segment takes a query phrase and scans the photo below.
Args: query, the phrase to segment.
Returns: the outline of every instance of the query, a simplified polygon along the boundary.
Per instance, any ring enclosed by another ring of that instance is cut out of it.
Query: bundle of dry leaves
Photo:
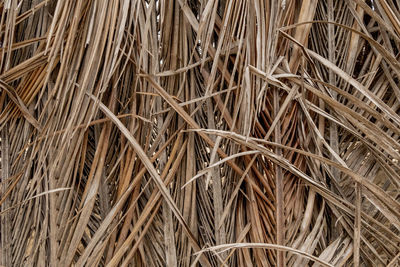
[[[136,0],[1,0],[0,5],[0,100],[1,164],[0,205],[1,265],[11,266],[400,266],[400,62],[400,0]]]

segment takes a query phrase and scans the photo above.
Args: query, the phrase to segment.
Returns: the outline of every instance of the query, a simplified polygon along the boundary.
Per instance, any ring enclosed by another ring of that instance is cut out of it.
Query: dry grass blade
[[[333,265],[330,264],[321,260],[314,256],[304,252],[303,251],[294,249],[289,247],[273,244],[268,244],[262,243],[264,244],[254,243],[237,243],[233,244],[226,244],[205,249],[197,253],[203,253],[204,251],[225,250],[236,248],[257,248],[274,249],[282,251],[289,251],[293,253],[298,254],[302,256],[310,259],[324,266],[332,267]]]

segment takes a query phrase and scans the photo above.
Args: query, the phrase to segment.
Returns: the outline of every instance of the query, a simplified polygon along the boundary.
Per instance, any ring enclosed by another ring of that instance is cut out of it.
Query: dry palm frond
[[[0,84],[1,178],[0,193],[1,265],[8,266],[370,266],[400,266],[400,63],[400,2],[393,0],[330,0],[276,1],[112,0],[108,1],[0,0]]]

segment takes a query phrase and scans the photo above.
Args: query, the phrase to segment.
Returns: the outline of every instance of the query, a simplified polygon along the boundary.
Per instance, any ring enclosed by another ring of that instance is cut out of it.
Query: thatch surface
[[[1,173],[0,197],[1,211],[1,266],[290,266],[400,266],[400,83],[400,2],[396,0],[270,0],[62,0],[2,0],[0,4],[0,89]]]

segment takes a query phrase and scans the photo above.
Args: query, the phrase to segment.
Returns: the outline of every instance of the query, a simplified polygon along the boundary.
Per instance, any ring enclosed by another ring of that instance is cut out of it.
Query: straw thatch
[[[0,192],[1,266],[396,266],[400,266],[400,62],[400,1],[393,0],[27,0],[1,0],[0,5],[0,92],[1,178]]]

